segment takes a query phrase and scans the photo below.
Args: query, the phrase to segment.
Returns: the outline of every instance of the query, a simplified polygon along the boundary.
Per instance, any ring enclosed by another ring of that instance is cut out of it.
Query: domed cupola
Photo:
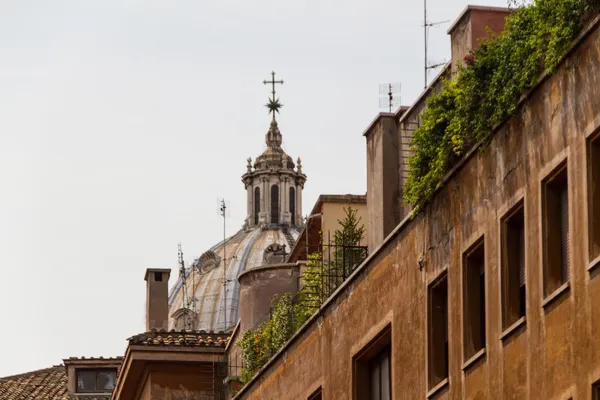
[[[263,82],[273,85],[272,96],[267,104],[272,117],[269,129],[265,136],[266,148],[262,154],[257,157],[252,164],[252,158],[248,158],[247,171],[242,177],[247,193],[247,216],[245,226],[249,229],[259,226],[263,227],[276,226],[287,226],[298,227],[302,225],[302,191],[307,177],[302,171],[302,166],[300,158],[295,165],[292,158],[282,148],[282,136],[275,115],[283,105],[279,101],[275,96],[275,83],[283,84],[283,81],[276,81],[272,72],[273,80]]]

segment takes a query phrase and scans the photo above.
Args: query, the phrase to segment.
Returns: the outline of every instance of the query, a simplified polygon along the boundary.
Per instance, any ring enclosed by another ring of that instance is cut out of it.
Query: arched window
[[[258,225],[259,220],[260,206],[260,188],[256,187],[254,191],[254,225]]]
[[[295,188],[290,186],[289,191],[289,211],[291,215],[291,225],[295,227],[295,205],[296,201],[295,196]]]
[[[279,187],[278,185],[274,185],[272,186],[271,187],[271,223],[278,224],[279,222]]]

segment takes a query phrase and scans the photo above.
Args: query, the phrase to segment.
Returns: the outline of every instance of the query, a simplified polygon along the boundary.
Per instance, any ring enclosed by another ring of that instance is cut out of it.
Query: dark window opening
[[[392,400],[391,371],[391,330],[389,326],[380,334],[355,357],[354,362],[354,400]]]
[[[155,272],[154,275],[154,280],[158,282],[162,281],[162,273],[160,272]]]
[[[321,387],[318,389],[312,394],[308,397],[308,400],[322,400],[322,389]]]
[[[526,303],[525,262],[525,242],[524,219],[524,209],[523,202],[521,202],[504,217],[501,223],[502,235],[501,275],[502,291],[502,311],[503,329],[507,329],[520,318],[525,316]]]
[[[428,336],[428,381],[430,390],[448,377],[449,362],[448,355],[448,304],[447,281],[447,275],[446,274],[430,285],[428,296],[429,311]]]
[[[484,242],[482,238],[464,255],[463,264],[463,309],[464,357],[465,361],[472,357],[479,351],[485,347],[485,259]]]
[[[115,386],[116,378],[116,369],[81,369],[76,371],[77,379],[77,393],[108,393],[112,392]]]
[[[589,226],[589,234],[590,262],[600,255],[600,134],[588,142],[588,188]]]
[[[598,381],[592,385],[592,400],[600,400],[600,381]]]
[[[279,187],[278,185],[274,185],[272,186],[271,187],[271,223],[276,224],[280,223],[279,222]]]
[[[295,198],[295,188],[291,187],[289,189],[289,211],[291,215],[291,226],[295,226],[296,223],[295,218],[296,211],[295,208],[296,199]]]
[[[260,189],[261,188],[257,187],[254,190],[254,224],[258,226],[259,221],[260,207]]]
[[[549,295],[569,280],[570,258],[569,218],[568,203],[568,184],[566,163],[543,182],[543,227],[544,249],[544,296]]]

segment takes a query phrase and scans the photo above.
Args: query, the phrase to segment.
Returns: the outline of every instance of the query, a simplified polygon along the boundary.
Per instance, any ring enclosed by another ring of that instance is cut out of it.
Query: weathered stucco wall
[[[323,399],[352,399],[352,357],[387,324],[391,322],[391,346],[393,399],[424,399],[429,389],[427,382],[427,286],[442,273],[448,273],[449,333],[449,384],[434,398],[445,399],[481,398],[492,399],[591,399],[591,384],[600,378],[600,279],[597,272],[589,272],[587,176],[585,151],[586,137],[600,127],[600,34],[596,24],[589,36],[582,41],[551,78],[542,83],[525,101],[514,118],[498,130],[486,151],[473,153],[417,217],[403,222],[380,252],[374,255],[323,311],[238,397],[246,399],[305,399],[317,387],[323,385]],[[569,200],[571,243],[571,274],[568,288],[549,305],[543,306],[541,236],[541,180],[566,158],[568,165]],[[525,204],[527,305],[525,323],[503,341],[500,308],[499,268],[500,217],[522,196]],[[485,243],[486,301],[486,355],[463,372],[461,268],[463,252],[482,235]],[[425,265],[420,269],[418,259],[425,255]],[[381,146],[371,147],[367,151],[381,151]],[[379,216],[372,223],[382,223]]]

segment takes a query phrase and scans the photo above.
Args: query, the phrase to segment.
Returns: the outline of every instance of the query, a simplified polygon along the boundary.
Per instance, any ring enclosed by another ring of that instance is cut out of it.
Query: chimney
[[[149,331],[153,329],[168,329],[168,282],[171,270],[169,269],[146,269],[145,279],[147,288],[146,303],[146,330]]]
[[[447,32],[451,37],[452,70],[454,74],[460,65],[464,64],[464,58],[470,51],[478,48],[482,40],[489,38],[488,29],[492,32],[497,34],[503,31],[505,26],[506,18],[510,13],[510,9],[501,7],[474,6],[470,5],[465,9],[451,26]]]
[[[363,134],[366,138],[367,156],[367,200],[368,220],[367,237],[369,253],[376,249],[400,221],[401,215],[401,203],[399,182],[399,163],[397,118],[395,113],[380,113]]]

